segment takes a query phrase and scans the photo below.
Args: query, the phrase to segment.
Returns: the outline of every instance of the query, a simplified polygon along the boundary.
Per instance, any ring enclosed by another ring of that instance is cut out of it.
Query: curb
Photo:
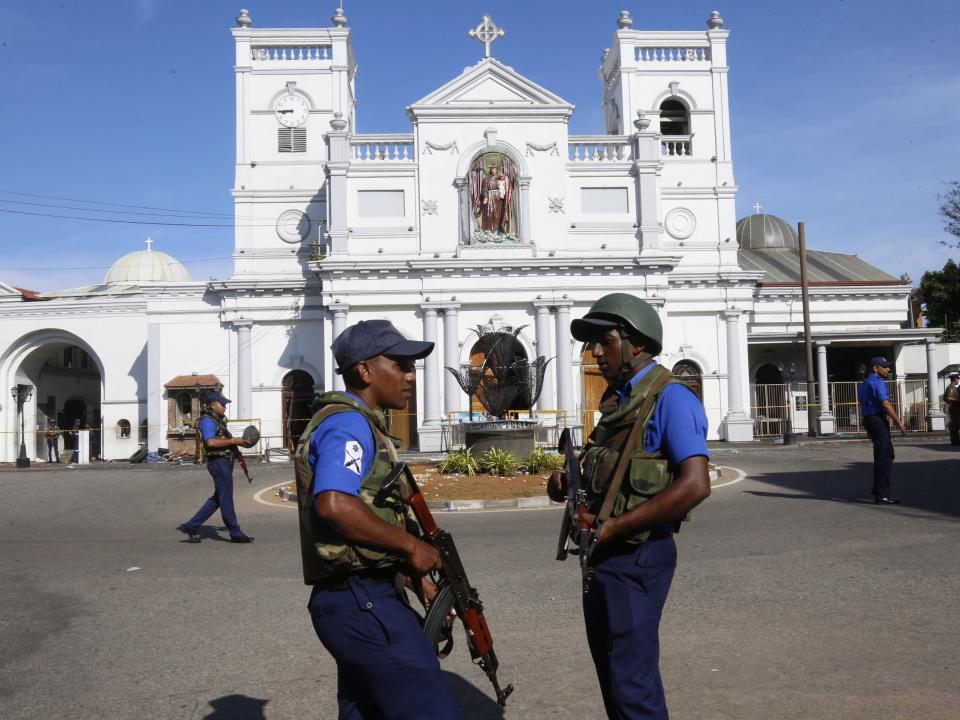
[[[563,507],[564,503],[557,503],[545,496],[530,497],[507,499],[445,500],[426,501],[428,508],[434,511],[445,512],[473,512],[487,510],[514,510],[556,508]],[[281,487],[276,494],[283,500],[296,502],[296,495]],[[711,485],[722,479],[722,472],[715,468],[709,471]]]

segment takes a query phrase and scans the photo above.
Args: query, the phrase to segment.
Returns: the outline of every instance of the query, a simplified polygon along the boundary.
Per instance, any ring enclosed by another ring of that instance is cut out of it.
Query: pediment
[[[0,296],[15,296],[19,298],[22,297],[22,293],[15,288],[1,281],[0,282]]]
[[[487,112],[492,106],[516,110],[524,107],[556,110],[567,113],[572,112],[573,106],[558,96],[524,77],[509,67],[490,57],[466,70],[460,75],[412,105],[408,108],[414,115],[436,109],[448,108],[454,111],[460,111],[472,108],[484,108]]]

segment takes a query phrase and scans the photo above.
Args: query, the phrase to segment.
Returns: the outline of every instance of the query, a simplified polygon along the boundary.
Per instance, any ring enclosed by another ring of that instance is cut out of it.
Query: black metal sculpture
[[[519,406],[531,408],[541,393],[546,369],[550,360],[540,355],[532,363],[528,362],[516,336],[527,326],[521,326],[515,329],[510,326],[478,325],[477,330],[479,347],[486,348],[483,364],[463,369],[451,367],[445,367],[457,380],[461,387],[471,400],[475,395],[490,416],[500,419],[505,418],[508,411]]]

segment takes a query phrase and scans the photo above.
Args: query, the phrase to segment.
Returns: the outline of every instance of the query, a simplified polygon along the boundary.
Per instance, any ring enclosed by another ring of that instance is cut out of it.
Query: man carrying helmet
[[[702,405],[694,393],[654,360],[662,348],[662,324],[655,310],[644,301],[626,293],[613,293],[600,298],[583,318],[571,322],[571,334],[590,350],[609,386],[598,404],[601,416],[580,457],[589,510],[584,518],[594,527],[594,542],[583,604],[587,635],[608,718],[668,718],[659,666],[659,621],[676,566],[676,549],[673,536],[688,513],[709,495],[707,421]],[[556,501],[565,499],[566,475],[556,471],[548,484],[548,494]]]

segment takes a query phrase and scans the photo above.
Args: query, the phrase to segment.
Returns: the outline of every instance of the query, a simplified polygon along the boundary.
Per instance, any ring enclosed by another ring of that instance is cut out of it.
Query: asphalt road
[[[715,461],[747,471],[743,481],[717,488],[679,535],[680,563],[662,625],[662,668],[672,715],[679,720],[830,718],[877,720],[956,718],[960,715],[960,580],[960,482],[955,451],[941,441],[926,445],[898,445],[893,488],[904,504],[881,507],[868,503],[870,448],[865,444],[718,450]],[[116,466],[81,469],[0,469],[0,717],[9,720],[52,718],[267,720],[335,717],[335,666],[320,645],[306,615],[294,510],[254,502],[254,491],[290,478],[290,466],[255,467],[255,486],[237,484],[238,513],[245,531],[257,537],[253,546],[232,545],[214,525],[201,545],[189,545],[176,530],[211,490],[202,467]],[[455,535],[472,581],[482,593],[501,664],[501,680],[515,684],[506,718],[601,718],[603,713],[582,626],[577,565],[553,560],[559,513],[551,509],[440,515],[440,523]],[[467,719],[501,718],[482,671],[471,665],[462,641],[442,666]]]

